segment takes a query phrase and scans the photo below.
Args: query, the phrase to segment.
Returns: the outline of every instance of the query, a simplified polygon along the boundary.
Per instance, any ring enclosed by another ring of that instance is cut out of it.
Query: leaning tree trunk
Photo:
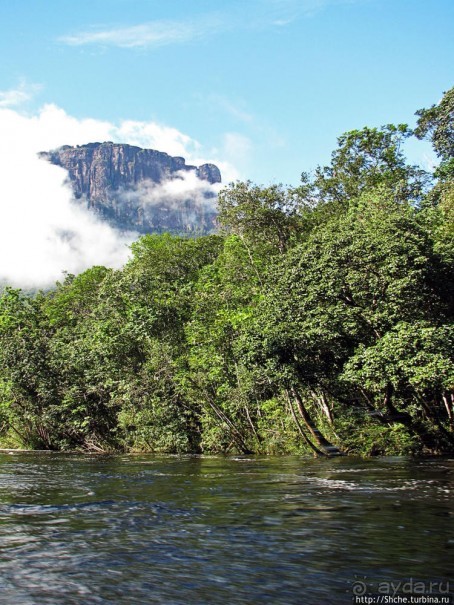
[[[297,427],[299,433],[305,442],[310,448],[314,453],[315,456],[319,455],[320,456],[327,456],[328,454],[317,447],[310,439],[303,429],[299,420],[295,412],[293,404],[289,394],[288,390],[286,390],[287,400],[289,409],[293,419]]]
[[[294,387],[291,391],[297,404],[297,407],[301,417],[303,420],[305,425],[318,446],[328,455],[339,455],[342,453],[338,447],[329,442],[317,427],[312,419],[310,414],[304,404],[302,397]]]
[[[446,410],[449,422],[450,431],[454,432],[454,393],[451,392],[443,394],[443,400]]]

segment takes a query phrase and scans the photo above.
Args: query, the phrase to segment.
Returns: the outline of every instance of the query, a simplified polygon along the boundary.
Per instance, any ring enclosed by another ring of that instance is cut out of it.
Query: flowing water
[[[345,457],[318,461],[296,457],[207,457],[101,456],[26,453],[0,454],[0,603],[9,605],[182,604],[248,604],[317,605],[351,603],[357,595],[404,591],[447,594],[453,571],[454,541],[452,487],[454,460],[389,458],[367,460]]]

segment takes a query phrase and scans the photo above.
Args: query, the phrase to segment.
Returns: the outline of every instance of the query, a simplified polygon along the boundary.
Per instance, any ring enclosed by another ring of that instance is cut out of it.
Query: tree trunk
[[[388,383],[385,391],[385,395],[383,403],[387,410],[387,418],[392,422],[400,423],[406,427],[410,433],[418,437],[423,445],[432,453],[439,453],[445,449],[436,435],[428,431],[426,426],[419,421],[415,419],[407,412],[397,410],[392,401],[392,398],[394,390],[392,384]],[[446,436],[451,437],[445,430]]]
[[[329,455],[340,455],[341,451],[334,445],[329,442],[319,430],[316,426],[304,404],[303,400],[298,392],[295,388],[292,388],[292,393],[296,401],[299,412],[308,430],[319,446]]]
[[[236,427],[233,423],[219,407],[213,402],[208,395],[208,403],[218,418],[225,424],[229,427],[232,438],[238,448],[242,454],[252,454],[253,452],[247,446],[240,431]]]
[[[454,431],[454,394],[452,393],[448,393],[443,395],[443,401],[446,408],[447,413],[449,421],[449,426],[451,431]]]
[[[311,441],[303,430],[299,421],[297,417],[288,391],[286,390],[288,405],[293,419],[298,429],[298,431],[307,445],[312,449],[315,455],[325,456],[329,455],[323,451],[316,447],[312,441]]]
[[[215,396],[212,397],[206,388],[200,388],[193,379],[189,378],[189,381],[197,391],[201,392],[210,407],[219,420],[223,423],[230,429],[230,433],[234,442],[238,449],[243,454],[253,454],[254,452],[248,448],[240,431],[225,413],[219,407],[215,402]]]
[[[327,419],[330,425],[333,425],[334,421],[332,410],[329,405],[325,394],[322,390],[319,395],[316,391],[311,390],[311,394],[314,399]]]

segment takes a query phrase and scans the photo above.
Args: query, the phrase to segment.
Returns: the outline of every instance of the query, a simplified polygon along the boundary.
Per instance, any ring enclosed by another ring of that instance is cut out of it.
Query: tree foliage
[[[412,133],[406,124],[395,125],[389,124],[380,128],[365,128],[344,133],[337,140],[338,146],[331,156],[331,165],[317,168],[313,177],[307,173],[302,173],[302,184],[299,194],[317,204],[321,202],[343,204],[360,196],[363,192],[370,191],[377,187],[386,187],[398,201],[420,201],[428,184],[429,176],[426,172],[417,166],[407,164],[403,149],[404,142]]]
[[[437,155],[442,161],[442,165],[438,172],[440,176],[454,176],[454,87],[445,92],[439,103],[433,105],[427,109],[421,109],[416,112],[418,119],[415,135],[420,139],[425,138],[430,140]]]
[[[454,444],[453,276],[453,188],[448,166],[452,158],[452,89],[439,104],[420,112],[416,136],[430,138],[441,161],[432,189],[427,173],[406,163],[402,143],[412,134],[406,125],[359,129],[340,136],[329,166],[319,167],[296,188],[235,183],[219,194],[220,235],[189,239],[167,235],[146,235],[133,244],[131,260],[119,271],[96,266],[76,276],[69,275],[51,291],[30,295],[8,287],[0,297],[0,441],[9,446],[97,451],[210,452],[270,453],[311,451],[317,455],[450,451]]]

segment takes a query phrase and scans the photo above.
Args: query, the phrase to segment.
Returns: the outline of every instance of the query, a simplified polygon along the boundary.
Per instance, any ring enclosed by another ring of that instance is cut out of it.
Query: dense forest
[[[33,294],[6,287],[0,298],[0,444],[4,446],[62,450],[245,453],[314,453],[318,455],[447,452],[454,447],[453,273],[454,245],[454,87],[435,106],[417,111],[417,128],[397,124],[352,131],[340,136],[329,165],[304,175],[296,189],[277,185],[261,187],[245,181],[229,185],[219,194],[219,233],[194,239],[169,235],[145,235],[132,245],[131,260],[119,271],[96,266],[76,276],[69,275],[52,290]],[[433,174],[407,163],[403,147],[409,136],[430,140],[440,162]]]

